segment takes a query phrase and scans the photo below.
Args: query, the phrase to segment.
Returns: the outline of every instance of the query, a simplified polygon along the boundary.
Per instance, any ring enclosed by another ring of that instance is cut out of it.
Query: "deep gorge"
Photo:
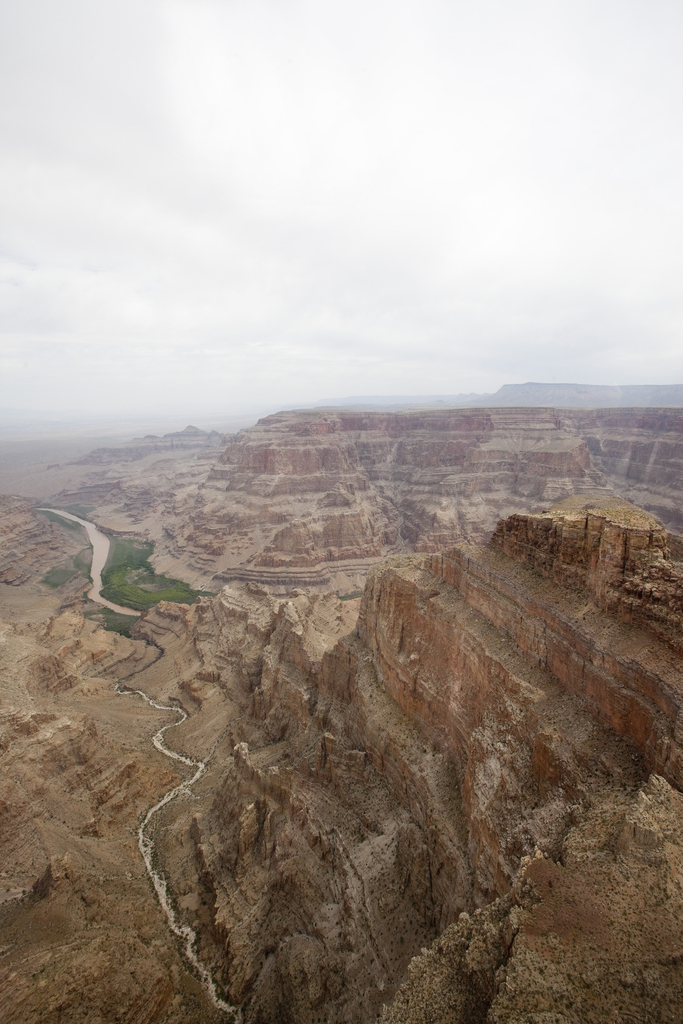
[[[25,893],[0,912],[8,972],[0,980],[14,1021],[83,1021],[85,988],[101,1020],[183,1022],[221,1019],[170,937],[137,849],[137,829],[148,808],[182,780],[148,739],[164,722],[153,706],[133,714],[114,693],[114,684],[142,690],[160,704],[182,706],[188,718],[168,732],[170,747],[207,768],[201,779],[156,815],[155,850],[178,916],[199,936],[197,953],[227,1001],[240,1007],[245,1024],[383,1021],[399,1024],[599,1022],[629,1011],[632,1020],[677,1020],[683,982],[679,927],[683,889],[681,778],[683,545],[652,508],[678,502],[674,410],[532,412],[522,437],[515,409],[420,417],[277,417],[229,442],[198,484],[192,467],[171,511],[168,486],[155,499],[167,541],[156,537],[155,570],[185,543],[215,564],[220,593],[186,605],[163,602],[142,614],[127,640],[84,620],[73,582],[64,584],[61,609],[40,623],[18,617],[3,624],[2,854]],[[6,584],[31,589],[37,571],[76,541],[13,498],[6,505]],[[660,432],[657,444],[631,440],[618,470],[637,490],[648,472],[657,480],[648,512],[619,495],[605,469],[607,431]],[[146,528],[136,476],[125,470],[114,507],[103,498],[101,521]],[[235,545],[232,570],[197,542],[210,535],[216,551]],[[510,511],[487,527],[500,494]],[[572,433],[601,430],[600,449]],[[103,989],[95,976],[118,979]]]

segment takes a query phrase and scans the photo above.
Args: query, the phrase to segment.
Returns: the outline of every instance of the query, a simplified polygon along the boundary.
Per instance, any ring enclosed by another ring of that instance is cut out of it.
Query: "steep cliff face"
[[[680,408],[619,408],[621,409],[558,410],[558,423],[561,428],[584,439],[590,451],[592,465],[608,479],[616,492],[659,517],[668,529],[683,532],[682,492],[683,488],[683,414]]]
[[[580,510],[570,507],[578,502],[568,502],[542,515],[518,515],[500,523],[492,538],[492,546],[518,560],[529,564],[562,586],[579,587],[588,591],[597,606],[615,614],[620,620],[646,629],[665,640],[680,653],[681,615],[683,608],[683,574],[669,556],[668,537],[661,524],[652,516],[622,502],[603,502],[603,507],[591,508],[589,503]]]
[[[347,632],[356,620],[357,602],[340,602],[332,595],[310,598],[298,591],[282,602],[250,585],[237,589],[226,588],[214,602],[202,601],[186,627],[202,663],[194,666],[194,678],[227,694],[236,708],[217,754],[215,790],[194,812],[188,825],[194,848],[164,855],[168,872],[183,885],[189,857],[195,856],[203,893],[212,910],[211,942],[206,951],[232,1000],[242,1004],[245,1021],[373,1020],[402,979],[409,959],[467,904],[469,887],[457,777],[447,761],[422,740],[379,686],[362,642]],[[160,636],[171,608],[167,605],[145,616],[138,629]],[[163,658],[153,671],[165,673]],[[431,857],[439,868],[430,874]]]
[[[362,581],[369,565],[388,553],[402,550],[433,551],[462,539],[481,540],[501,513],[501,503],[522,495],[542,501],[573,492],[578,481],[597,485],[586,442],[558,428],[553,410],[463,410],[406,414],[294,413],[268,417],[230,443],[210,473],[192,516],[192,528],[174,533],[176,545],[195,544],[204,536],[215,554],[222,543],[223,579],[251,578],[278,585],[330,586],[331,580],[351,589]]]
[[[352,589],[361,585],[369,564],[384,556],[402,551],[434,552],[459,542],[480,543],[488,538],[500,518],[511,514],[520,503],[539,511],[574,493],[622,493],[664,516],[666,524],[677,528],[683,481],[683,423],[679,410],[568,410],[504,409],[431,411],[422,413],[283,413],[265,419],[230,442],[210,473],[189,518],[192,525],[173,529],[173,543],[178,554],[198,547],[215,558],[224,579],[252,579],[282,587],[297,585]]]
[[[557,855],[574,807],[586,797],[591,777],[606,782],[633,768],[635,734],[654,769],[665,759],[672,773],[679,770],[670,743],[675,724],[636,690],[628,695],[624,683],[634,683],[625,666],[622,680],[614,681],[608,669],[619,662],[614,652],[590,643],[581,627],[521,586],[512,590],[502,571],[499,578],[456,550],[433,558],[431,567],[401,559],[370,575],[360,627],[372,650],[377,670],[387,688],[409,716],[461,768],[463,801],[469,824],[469,857],[474,873],[474,897],[480,901],[505,891],[518,871],[521,858],[540,844]],[[589,654],[582,659],[574,654],[575,647]],[[629,744],[619,742],[618,735],[628,736]]]
[[[683,943],[678,922],[683,906],[681,880],[683,802],[681,796],[656,775],[634,796],[614,794],[597,796],[591,808],[585,808],[564,841],[560,858],[556,861],[537,850],[533,858],[525,858],[511,892],[471,916],[464,914],[409,966],[408,979],[391,1006],[382,1013],[382,1024],[543,1024],[600,1024],[612,1020],[678,1022],[683,984]]]
[[[489,546],[459,545],[440,552],[397,554],[370,570],[361,602],[294,589],[283,598],[252,582],[235,583],[189,607],[162,603],[140,617],[134,641],[107,635],[72,613],[38,627],[8,626],[4,634],[1,845],[18,887],[34,893],[0,915],[0,935],[11,950],[3,995],[16,1020],[80,1020],[81,992],[98,993],[98,1013],[111,1015],[115,993],[97,981],[113,971],[126,1019],[148,1022],[213,1019],[178,964],[152,900],[134,838],[137,815],[176,778],[148,738],[166,714],[108,691],[107,680],[124,679],[165,703],[180,700],[190,717],[168,734],[175,749],[208,764],[201,781],[158,813],[155,851],[182,918],[198,932],[198,952],[249,1024],[371,1021],[383,1012],[390,1024],[610,1020],[629,1002],[637,1019],[671,1020],[682,981],[683,948],[675,924],[683,911],[683,867],[679,581],[662,524],[629,505],[579,496],[541,515],[517,515],[500,523]],[[59,935],[73,936],[75,945],[58,958]],[[26,967],[37,954],[45,976]]]
[[[97,521],[116,530],[136,529],[156,541],[155,563],[160,570],[200,584],[246,580],[267,584],[283,595],[293,586],[348,593],[362,588],[369,566],[388,554],[411,551],[433,553],[456,543],[485,543],[498,521],[522,507],[538,513],[573,493],[619,494],[658,515],[668,529],[683,531],[683,420],[680,409],[566,409],[513,407],[392,413],[359,413],[343,410],[283,412],[266,418],[217,447],[167,450],[165,457],[149,453],[130,462],[124,450],[93,454],[91,463],[71,467],[75,476],[59,499],[94,506]]]
[[[636,628],[629,600],[633,579],[655,570],[669,580],[676,579],[661,526],[631,507],[611,507],[578,517],[557,510],[546,518],[519,516],[500,523],[489,549],[455,548],[422,563],[399,559],[370,575],[360,623],[386,687],[434,741],[464,765],[463,804],[468,820],[474,892],[494,901],[488,908],[449,927],[429,952],[411,962],[408,980],[382,1018],[391,1024],[535,1020],[604,1021],[622,1013],[626,999],[635,1019],[676,1020],[680,1009],[682,947],[674,924],[683,898],[680,722],[683,699],[679,657],[680,621],[671,613],[663,634],[659,606],[651,615],[646,603]],[[636,795],[635,780],[657,771]]]
[[[679,815],[681,681],[671,635],[626,624],[609,588],[625,588],[633,574],[672,568],[662,527],[629,506],[594,509],[599,534],[583,513],[583,532],[553,511],[550,529],[537,529],[520,516],[501,525],[489,548],[460,547],[435,555],[397,555],[370,571],[354,633],[352,603],[296,591],[282,600],[253,585],[235,586],[180,617],[168,605],[144,616],[139,628],[160,637],[172,621],[174,634],[191,638],[195,659],[185,693],[218,688],[234,705],[212,790],[185,825],[193,841],[166,861],[171,878],[188,879],[187,859],[194,857],[210,919],[204,946],[233,1001],[242,1003],[245,1022],[370,1020],[393,997],[412,959],[431,936],[441,933],[431,953],[414,961],[387,1017],[391,1021],[527,1020],[522,1013],[556,1013],[571,1021],[595,1003],[595,1020],[609,1019],[628,985],[644,1006],[664,1007],[679,981],[678,945],[666,945],[663,922],[680,913],[683,854]],[[638,872],[647,863],[644,883],[654,895],[674,871],[661,920],[639,903]],[[617,921],[637,910],[643,921],[643,940]],[[623,949],[610,949],[611,927],[625,931]],[[616,550],[632,552],[626,562],[611,557]],[[550,957],[554,966],[547,978],[541,967]]]

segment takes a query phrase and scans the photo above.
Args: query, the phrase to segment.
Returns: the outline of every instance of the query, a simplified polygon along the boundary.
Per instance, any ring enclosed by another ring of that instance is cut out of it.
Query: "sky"
[[[0,408],[45,409],[112,416],[188,410],[227,414],[353,395],[451,394],[494,391],[503,384],[530,380],[603,384],[683,383],[683,6],[676,0],[226,0],[7,0],[0,9]]]

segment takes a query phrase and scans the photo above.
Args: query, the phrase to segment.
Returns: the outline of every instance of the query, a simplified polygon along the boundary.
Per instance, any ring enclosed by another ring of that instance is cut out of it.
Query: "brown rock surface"
[[[309,598],[299,591],[286,600],[273,599],[261,587],[227,588],[214,601],[201,600],[179,619],[172,605],[160,606],[143,617],[136,631],[158,639],[172,631],[174,639],[159,662],[141,676],[147,688],[169,676],[168,656],[187,648],[187,637],[200,660],[184,668],[205,715],[214,723],[221,699],[233,708],[213,752],[210,772],[191,808],[170,808],[163,827],[176,838],[163,845],[162,859],[184,906],[204,906],[210,914],[202,932],[203,950],[234,1002],[244,1001],[244,1021],[277,1020],[289,1006],[292,1020],[315,1020],[322,1013],[340,1020],[372,1019],[400,981],[410,956],[433,936],[447,901],[449,919],[464,905],[465,891],[457,876],[467,868],[459,861],[457,830],[450,821],[457,802],[457,781],[441,757],[425,756],[393,702],[382,695],[368,666],[353,683],[355,714],[337,688],[350,686],[348,656],[356,664],[361,647],[334,657],[324,672],[327,683],[316,686],[326,657],[356,620],[357,602],[340,602],[332,595]],[[446,865],[440,900],[434,900],[424,870],[428,854],[421,830],[412,824],[411,802],[432,804],[421,812],[446,823],[434,845],[447,862],[458,859],[458,870]],[[367,752],[358,745],[366,717],[372,724],[373,746]],[[392,791],[398,778],[402,780],[398,796]]]
[[[573,493],[577,484],[599,486],[585,442],[558,428],[553,410],[493,410],[456,410],[447,412],[403,413],[285,413],[268,417],[230,442],[209,474],[187,524],[171,531],[176,550],[201,547],[219,565],[218,579],[253,579],[282,587],[297,585],[350,589],[361,584],[369,565],[387,553],[403,550],[433,551],[462,539],[483,540],[509,502],[510,511],[521,495],[541,501]]]
[[[85,590],[88,582],[84,574],[75,570],[73,559],[81,553],[88,558],[86,533],[75,524],[73,529],[49,521],[46,517],[35,512],[29,502],[19,497],[0,495],[0,617],[13,620],[42,618],[58,612],[60,608],[76,601]],[[56,567],[67,567],[66,576],[72,577],[53,589],[40,582],[47,572]]]
[[[620,620],[646,629],[667,642],[681,654],[681,614],[683,610],[683,572],[671,561],[666,531],[656,518],[623,501],[590,502],[577,509],[583,499],[575,499],[541,515],[516,515],[500,522],[492,538],[492,545],[513,558],[528,563],[563,586],[578,587],[589,591],[596,605],[616,615]]]
[[[683,904],[683,802],[680,794],[654,774],[635,796],[602,795],[567,834],[557,862],[537,851],[533,858],[527,858],[510,893],[471,917],[466,914],[408,967],[408,979],[393,1004],[381,1017],[383,1024],[563,1024],[600,1024],[608,1020],[675,1022],[680,1021],[683,991],[683,940],[679,925]]]
[[[393,993],[425,938],[444,931],[428,958],[414,961],[407,988],[401,989],[389,1020],[528,1020],[524,1013],[552,1013],[571,1020],[595,1003],[595,1021],[618,1011],[624,986],[609,974],[632,963],[638,999],[654,1013],[669,1003],[679,981],[677,953],[664,950],[666,928],[641,898],[639,865],[651,849],[653,870],[641,883],[655,894],[681,858],[680,796],[658,775],[635,797],[653,769],[680,786],[678,716],[681,694],[679,663],[666,639],[625,625],[609,602],[602,608],[589,564],[583,588],[501,552],[498,544],[431,555],[397,556],[370,572],[356,632],[345,636],[351,602],[296,592],[282,600],[253,585],[233,587],[183,613],[167,605],[143,617],[138,630],[158,638],[170,630],[180,651],[191,645],[198,660],[185,670],[198,703],[217,689],[233,704],[232,718],[215,752],[214,773],[193,814],[169,815],[167,829],[178,837],[164,852],[166,868],[187,901],[195,886],[208,913],[202,934],[205,952],[234,1002],[242,1002],[245,1022],[369,1019]],[[605,922],[630,913],[642,917],[644,940],[632,937],[614,954]],[[622,508],[626,548],[638,550],[647,516]],[[599,927],[571,916],[567,906],[589,906],[589,891],[601,887]],[[676,881],[666,911],[670,922],[679,911],[680,887]],[[646,823],[662,804],[669,825]],[[667,563],[664,539],[654,564]],[[148,673],[167,674],[163,658]],[[546,530],[548,565],[555,542]],[[543,962],[553,965],[544,981]]]
[[[581,410],[558,410],[558,423],[561,428],[582,437],[588,446],[593,467],[604,475],[617,493],[658,516],[668,529],[683,533],[683,410],[679,408],[628,408]]]
[[[181,701],[190,717],[166,735],[173,748],[208,765],[195,787],[161,809],[155,828],[157,862],[171,885],[181,918],[198,932],[198,952],[249,1024],[372,1021],[381,1011],[392,1022],[524,1021],[677,1020],[683,959],[676,929],[683,889],[679,569],[669,556],[674,548],[658,520],[626,504],[599,500],[570,485],[576,496],[545,513],[514,516],[498,526],[491,544],[397,554],[370,570],[362,602],[294,589],[282,597],[251,581],[236,582],[190,607],[163,603],[141,616],[132,641],[106,635],[71,612],[41,626],[7,626],[8,668],[3,681],[3,841],[13,867],[12,886],[33,891],[0,916],[0,942],[10,946],[5,990],[14,1020],[78,1020],[80,992],[97,993],[100,1020],[211,1020],[212,1009],[182,967],[146,882],[134,835],[139,815],[173,780],[171,763],[148,743],[165,713],[109,690],[107,680],[122,679],[165,702]],[[321,551],[360,550],[362,537],[387,535],[399,489],[395,467],[406,467],[401,501],[427,487],[417,462],[442,441],[451,472],[455,440],[418,420],[412,462],[396,458],[405,437],[389,416],[374,440],[356,419],[347,431],[322,418],[286,419],[263,428],[279,435],[273,443],[252,431],[202,494],[202,503],[233,502],[248,516],[267,506],[272,515],[253,547],[252,571],[313,571]],[[525,462],[525,480],[559,454],[562,471],[581,466],[583,447],[550,451],[546,439]],[[324,503],[296,523],[281,518],[304,480]],[[471,445],[470,464],[490,464],[485,444]],[[394,495],[378,512],[379,484]],[[34,956],[45,958],[44,978],[30,968]],[[255,565],[266,554],[286,564]],[[101,985],[100,969],[116,980]]]
[[[91,506],[96,521],[107,529],[142,532],[156,543],[154,561],[158,570],[210,589],[234,578],[264,583],[283,595],[292,585],[346,593],[361,589],[369,566],[386,555],[403,551],[435,552],[454,543],[487,541],[498,520],[523,507],[537,513],[573,493],[620,494],[655,513],[669,529],[683,530],[683,420],[679,409],[563,409],[515,407],[362,413],[345,410],[320,410],[278,413],[228,439],[223,449],[211,445],[215,439],[182,434],[174,448],[156,438],[93,454],[61,477],[59,500]],[[54,493],[54,482],[46,473],[44,494]]]
[[[218,1020],[198,983],[189,975],[169,936],[165,919],[153,896],[137,846],[137,824],[140,813],[179,779],[167,759],[148,742],[151,735],[169,716],[113,691],[111,680],[145,669],[159,654],[154,648],[102,631],[71,611],[40,625],[0,623],[0,998],[0,1021],[16,1024],[64,1022],[194,1022]]]

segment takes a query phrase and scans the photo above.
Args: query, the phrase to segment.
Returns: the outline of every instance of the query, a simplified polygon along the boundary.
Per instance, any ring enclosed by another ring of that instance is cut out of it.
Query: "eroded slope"
[[[295,590],[282,598],[253,583],[237,582],[190,607],[162,603],[141,617],[134,642],[108,638],[76,617],[6,635],[31,654],[6,754],[7,782],[24,772],[26,797],[8,790],[5,813],[20,813],[10,841],[40,833],[14,855],[22,864],[21,888],[42,877],[32,897],[16,905],[3,925],[13,959],[5,983],[17,1021],[44,1011],[77,1021],[79,984],[85,992],[87,963],[100,965],[106,939],[93,928],[116,929],[116,964],[157,964],[140,1010],[132,987],[120,1017],[133,1021],[193,1019],[190,997],[199,999],[163,934],[134,840],[135,823],[170,771],[142,739],[153,710],[136,704],[136,714],[98,679],[128,679],[157,698],[181,701],[191,716],[171,733],[175,747],[209,766],[193,790],[160,811],[156,834],[158,862],[175,894],[180,915],[200,934],[200,955],[248,1024],[372,1021],[383,1010],[392,1023],[610,1020],[630,1011],[634,1020],[674,1020],[681,993],[683,950],[677,929],[682,899],[680,576],[661,523],[627,504],[578,497],[546,514],[517,515],[501,523],[488,547],[459,545],[439,553],[398,554],[371,569],[361,602]],[[60,925],[30,944],[51,906]],[[130,895],[119,868],[102,869],[97,858],[121,864],[129,855]],[[45,792],[35,782],[34,760],[48,755]],[[120,909],[96,903],[96,892],[123,894]],[[80,951],[76,960],[56,956],[60,942]],[[29,966],[38,951],[46,964],[44,978]],[[87,704],[97,732],[84,719]]]
[[[281,600],[254,586],[228,588],[213,602],[201,601],[184,623],[202,665],[186,688],[219,690],[235,702],[235,711],[201,808],[168,826],[179,837],[167,853],[166,867],[181,888],[197,884],[210,913],[205,932],[206,954],[247,1021],[369,1020],[392,994],[430,930],[447,936],[433,955],[441,958],[442,1016],[419,1016],[411,993],[430,1004],[431,959],[415,961],[408,989],[400,991],[391,1020],[513,1020],[521,1012],[575,1013],[594,1002],[600,1013],[618,1011],[624,986],[605,980],[614,963],[629,969],[643,1006],[665,1006],[679,983],[678,948],[648,943],[667,929],[641,896],[666,884],[666,921],[680,912],[681,854],[679,829],[680,741],[677,727],[683,691],[673,637],[661,633],[656,616],[628,626],[595,576],[591,561],[596,549],[613,590],[642,582],[653,569],[675,575],[661,526],[629,507],[601,509],[582,514],[584,532],[599,543],[579,545],[574,513],[550,513],[551,531],[573,542],[558,546],[574,569],[572,585],[502,551],[500,539],[489,548],[452,549],[442,555],[394,557],[370,572],[356,632],[344,637],[344,601],[296,593]],[[642,918],[644,941],[633,939],[613,959],[608,923],[620,913]],[[170,605],[144,617],[139,629],[159,637],[174,622]],[[567,908],[604,884],[584,929]],[[533,957],[552,960],[551,983],[524,974]],[[616,539],[640,557],[620,562],[621,579],[614,575]],[[652,800],[673,825],[644,824]],[[559,956],[564,941],[577,945],[574,958]],[[519,517],[498,532],[522,531]],[[653,848],[652,872],[638,875]],[[575,573],[588,551],[581,587]]]
[[[72,612],[38,625],[2,623],[0,627],[0,907],[0,1020],[11,1022],[94,1022],[209,1021],[218,1019],[198,983],[190,976],[169,935],[166,922],[151,890],[137,846],[137,827],[140,814],[179,779],[165,758],[152,747],[149,736],[169,717],[136,699],[115,694],[112,680],[129,677],[154,661],[158,650],[102,631]]]
[[[620,494],[653,511],[670,529],[683,530],[680,509],[683,496],[683,420],[680,409],[613,409],[493,408],[361,413],[344,410],[286,412],[267,417],[215,449],[204,437],[199,448],[169,447],[157,451],[153,442],[95,454],[75,467],[69,484],[61,483],[58,501],[88,505],[99,524],[114,530],[135,530],[156,542],[156,569],[210,590],[238,578],[267,584],[283,595],[294,586],[349,593],[361,589],[369,566],[389,554],[406,551],[433,552],[456,543],[480,543],[488,539],[498,520],[523,507],[537,512],[574,493]],[[45,476],[45,494],[54,493],[58,482]],[[177,443],[195,443],[194,435],[182,434]]]

